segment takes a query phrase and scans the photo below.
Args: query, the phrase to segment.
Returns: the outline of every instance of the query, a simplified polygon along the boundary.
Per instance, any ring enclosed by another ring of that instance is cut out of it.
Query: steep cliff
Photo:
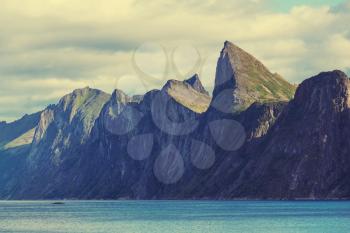
[[[349,153],[350,147],[349,134],[350,130],[349,99],[350,80],[342,71],[333,71],[325,72],[304,81],[297,90],[295,97],[284,109],[282,113],[259,146],[249,153],[255,158],[242,170],[242,174],[250,174],[244,178],[240,188],[232,195],[271,198],[350,198],[350,184],[347,178],[350,174],[350,160]]]
[[[21,188],[16,195],[24,198],[27,196],[38,197],[45,192],[48,196],[52,192],[51,188],[55,179],[60,180],[60,177],[56,177],[57,172],[67,169],[71,166],[72,162],[81,159],[82,154],[77,153],[80,149],[88,140],[96,119],[98,117],[103,106],[111,96],[99,90],[87,88],[78,89],[67,95],[62,98],[57,105],[52,105],[47,108],[41,113],[40,120],[36,128],[33,141],[29,152],[25,155],[26,165],[24,170],[25,178],[20,183]]]

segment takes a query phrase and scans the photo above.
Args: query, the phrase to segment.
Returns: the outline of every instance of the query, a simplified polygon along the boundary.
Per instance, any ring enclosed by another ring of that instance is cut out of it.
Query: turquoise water
[[[58,232],[67,233],[102,233],[106,232],[127,233],[223,233],[236,233],[350,233],[350,202],[336,201],[320,202],[297,201],[293,202],[275,201],[268,202],[262,201],[66,201],[64,205],[54,205],[48,201],[0,201],[0,232],[41,233],[54,233]]]

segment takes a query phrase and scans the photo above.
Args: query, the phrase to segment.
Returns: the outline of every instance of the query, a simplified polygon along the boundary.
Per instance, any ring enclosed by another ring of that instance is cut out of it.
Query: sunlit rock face
[[[92,128],[102,108],[111,96],[99,90],[88,88],[78,89],[67,95],[61,98],[58,104],[49,106],[41,113],[39,122],[35,131],[32,145],[24,158],[26,159],[26,167],[25,172],[29,175],[25,177],[22,188],[19,192],[18,196],[22,196],[30,195],[34,197],[45,194],[49,196],[52,192],[56,192],[57,189],[50,190],[48,187],[52,187],[54,181],[58,182],[63,179],[56,176],[61,171],[67,169],[71,164],[80,159],[79,148],[86,144],[90,136]]]
[[[24,116],[20,119],[10,123],[4,122],[0,122],[0,151],[1,149],[5,149],[6,145],[18,139],[23,135],[27,133],[29,134],[37,125],[39,121],[40,117],[40,112]],[[31,142],[32,139],[28,138],[30,139],[27,140]],[[20,144],[16,146],[20,146],[23,144]],[[26,143],[22,145],[27,145],[27,143]]]
[[[208,93],[204,88],[201,83],[198,76],[194,74],[194,76],[187,80],[183,81],[171,80],[167,82],[167,84],[163,87],[163,91],[167,93],[170,97],[180,104],[188,108],[194,112],[199,113],[203,113],[208,109],[211,99]]]
[[[51,105],[41,113],[40,119],[34,135],[33,145],[29,155],[30,161],[35,163],[36,158],[45,157],[50,159],[54,164],[59,165],[61,161],[61,157],[63,150],[69,150],[77,146],[84,144],[89,137],[92,128],[103,106],[111,96],[101,91],[93,89],[87,87],[83,89],[78,89],[67,95],[62,98],[57,105]]]
[[[297,88],[294,99],[290,100],[296,88],[278,76],[268,71],[262,63],[230,42],[226,42],[218,60],[214,91],[211,98],[201,83],[199,75],[195,75],[184,81],[170,80],[159,90],[152,90],[143,95],[131,96],[120,90],[115,90],[112,95],[88,88],[80,89],[62,98],[57,105],[52,105],[41,112],[36,123],[27,129],[34,129],[32,142],[20,150],[12,148],[0,151],[0,198],[44,199],[76,198],[87,199],[207,199],[256,198],[278,199],[309,198],[350,198],[350,184],[347,178],[350,174],[349,139],[349,78],[340,71],[325,72],[306,80]],[[24,130],[23,134],[11,141],[10,146],[22,141],[30,134]],[[8,124],[0,122],[0,129]]]

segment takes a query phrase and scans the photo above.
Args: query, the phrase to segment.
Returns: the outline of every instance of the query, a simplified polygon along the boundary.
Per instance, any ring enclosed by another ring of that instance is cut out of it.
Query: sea
[[[350,233],[350,202],[346,201],[126,201],[64,201],[54,204],[55,201],[0,201],[0,232],[13,233],[147,233]]]

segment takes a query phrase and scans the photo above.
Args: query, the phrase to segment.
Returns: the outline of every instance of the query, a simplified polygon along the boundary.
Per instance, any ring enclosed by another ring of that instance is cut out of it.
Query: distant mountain
[[[115,90],[112,95],[90,88],[78,89],[62,98],[58,104],[50,106],[40,113],[36,121],[6,141],[7,147],[0,150],[0,197],[4,199],[59,199],[63,198],[94,199],[284,199],[308,198],[315,199],[350,198],[350,184],[346,179],[350,175],[349,146],[349,94],[350,82],[348,77],[340,71],[325,72],[304,81],[297,89],[279,76],[270,72],[260,61],[230,42],[226,42],[218,60],[213,97],[209,95],[201,83],[199,76],[195,75],[184,81],[170,80],[159,90],[153,90],[139,96],[129,96],[120,90]],[[0,129],[8,124],[0,123]],[[16,147],[29,142],[25,147]]]
[[[25,145],[32,143],[32,138],[36,127],[39,121],[40,116],[40,112],[24,116],[20,119],[10,123],[0,122],[0,149],[5,149],[9,147]]]

